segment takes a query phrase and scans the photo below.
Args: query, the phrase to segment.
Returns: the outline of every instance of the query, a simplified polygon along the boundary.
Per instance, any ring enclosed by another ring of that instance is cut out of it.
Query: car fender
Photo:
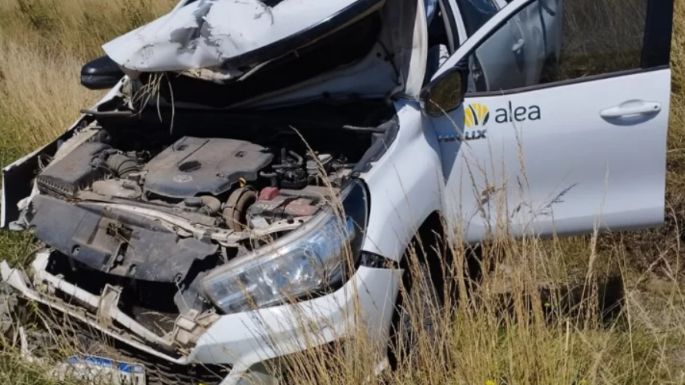
[[[366,236],[362,248],[366,251],[381,255],[396,262],[400,260],[406,247],[423,222],[435,211],[442,212],[442,188],[444,181],[441,170],[440,155],[437,139],[432,130],[424,129],[423,118],[418,102],[409,100],[400,100],[395,103],[399,125],[398,135],[388,150],[369,171],[359,175],[366,181],[370,194],[370,213]]]

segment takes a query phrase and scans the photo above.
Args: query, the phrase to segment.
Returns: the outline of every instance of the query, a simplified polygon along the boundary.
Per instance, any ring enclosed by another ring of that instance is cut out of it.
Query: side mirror
[[[462,104],[466,90],[466,82],[463,70],[458,67],[449,70],[427,85],[422,89],[420,97],[423,109],[429,116],[438,117],[457,108]]]
[[[120,81],[124,74],[116,62],[115,62],[107,56],[103,56],[88,63],[81,68],[81,84],[87,88],[92,90],[96,90],[112,88]]]

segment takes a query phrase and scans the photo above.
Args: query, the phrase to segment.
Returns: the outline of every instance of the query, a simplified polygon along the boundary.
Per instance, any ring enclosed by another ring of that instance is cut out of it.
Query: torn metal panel
[[[108,56],[128,70],[143,72],[168,71],[180,71],[203,68],[221,68],[239,74],[245,67],[260,63],[307,44],[366,14],[382,5],[383,0],[290,0],[271,2],[272,6],[257,0],[201,0],[178,6],[170,13],[146,25],[103,45]]]

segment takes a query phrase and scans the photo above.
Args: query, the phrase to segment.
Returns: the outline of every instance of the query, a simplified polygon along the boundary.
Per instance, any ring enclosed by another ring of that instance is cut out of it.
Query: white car
[[[42,304],[110,337],[135,366],[136,381],[163,382],[166,377],[187,382],[232,384],[273,379],[261,363],[319,344],[344,340],[362,327],[381,342],[389,337],[403,269],[402,258],[412,239],[436,231],[456,240],[477,243],[501,231],[514,236],[585,233],[597,228],[615,230],[660,225],[664,217],[666,144],[670,90],[669,56],[673,5],[669,0],[584,1],[542,0],[325,0],[182,1],[171,13],[103,46],[108,56],[84,67],[82,82],[92,88],[113,87],[109,93],[55,141],[6,167],[3,172],[2,227],[32,230],[45,245],[26,271],[1,263],[2,279],[25,298]],[[115,365],[106,358],[69,358],[80,366]],[[380,355],[379,369],[389,361]]]

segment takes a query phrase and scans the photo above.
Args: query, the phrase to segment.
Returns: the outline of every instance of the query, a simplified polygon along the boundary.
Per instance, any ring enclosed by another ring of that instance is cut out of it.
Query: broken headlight
[[[220,309],[226,313],[232,313],[270,306],[311,296],[341,284],[347,278],[359,255],[367,220],[368,202],[365,188],[361,181],[355,180],[341,193],[343,214],[332,208],[325,210],[306,223],[299,229],[250,254],[234,260],[216,270],[203,279],[202,283],[204,294]]]

